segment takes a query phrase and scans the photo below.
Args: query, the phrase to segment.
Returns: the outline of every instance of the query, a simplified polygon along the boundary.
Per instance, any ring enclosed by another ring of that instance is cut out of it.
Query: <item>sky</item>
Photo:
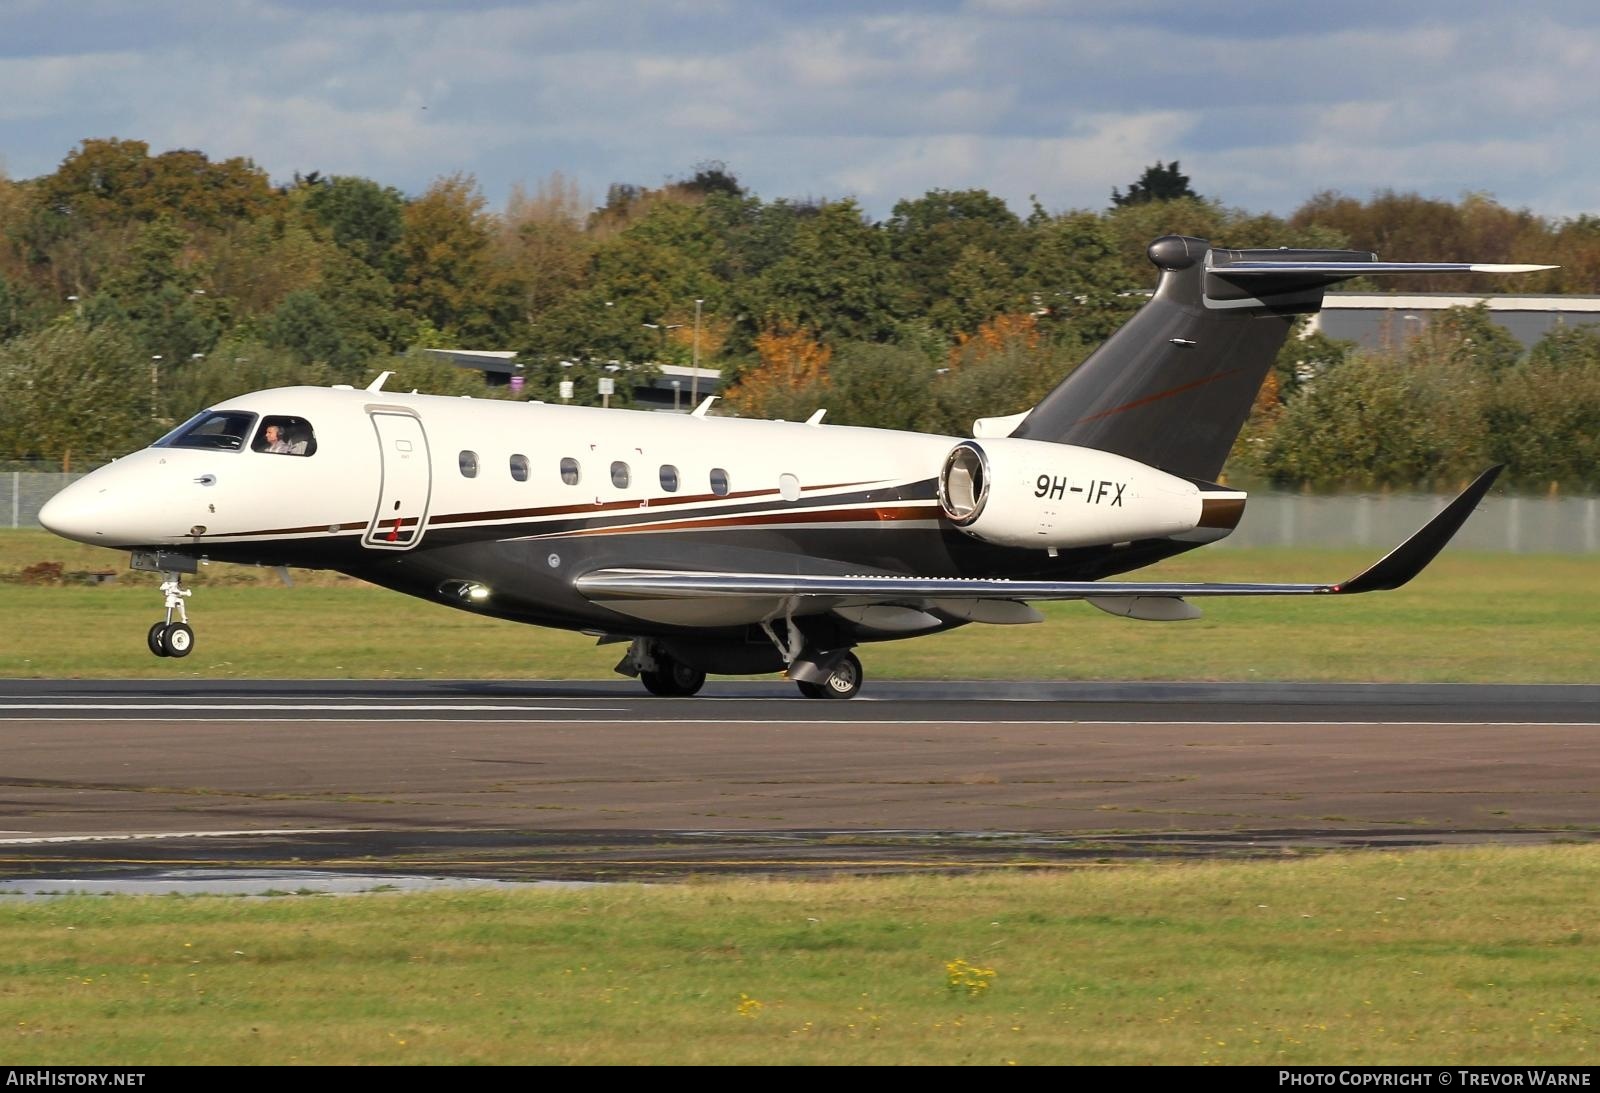
[[[1589,1],[1345,0],[1320,5],[1289,0],[976,0],[915,3],[700,0],[571,0],[527,3],[424,0],[0,0],[0,170],[15,180],[51,173],[82,139],[114,137],[253,160],[281,184],[300,172],[363,176],[417,195],[439,176],[470,172],[496,209],[518,184],[531,191],[558,170],[596,204],[615,181],[655,187],[717,160],[761,198],[855,198],[875,220],[890,216],[894,202],[938,189],[986,188],[1025,215],[1034,196],[1047,211],[1103,208],[1150,164],[1178,160],[1198,193],[1250,211],[1286,214],[1323,189],[1364,197],[1388,188],[1452,200],[1475,191],[1553,219],[1600,211],[1600,6]]]

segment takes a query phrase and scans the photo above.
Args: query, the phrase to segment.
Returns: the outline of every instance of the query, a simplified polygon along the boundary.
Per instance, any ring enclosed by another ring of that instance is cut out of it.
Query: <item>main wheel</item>
[[[640,678],[647,690],[654,695],[666,697],[687,697],[698,693],[705,683],[706,673],[682,663],[665,657],[657,657],[659,668],[640,672]]]
[[[167,656],[180,658],[188,655],[192,650],[194,639],[192,628],[187,623],[174,623],[167,626],[161,640]]]
[[[803,696],[810,698],[836,699],[845,700],[853,698],[858,694],[864,678],[861,663],[855,655],[847,652],[835,666],[831,674],[821,683],[810,683],[797,681],[797,686]]]
[[[163,639],[167,624],[164,620],[153,624],[147,633],[147,644],[151,652],[158,657],[166,657],[170,655],[165,647]]]

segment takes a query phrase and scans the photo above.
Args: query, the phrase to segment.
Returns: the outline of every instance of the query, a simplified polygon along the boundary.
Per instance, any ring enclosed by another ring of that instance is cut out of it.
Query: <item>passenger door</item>
[[[426,438],[420,420],[412,414],[385,410],[371,410],[370,415],[375,430],[380,453],[381,479],[377,507],[363,541],[367,548],[408,551],[420,541],[424,533],[431,491],[431,466]]]

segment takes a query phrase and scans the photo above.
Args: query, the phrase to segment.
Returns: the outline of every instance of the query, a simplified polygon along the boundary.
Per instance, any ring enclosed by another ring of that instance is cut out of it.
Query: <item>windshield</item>
[[[152,447],[196,448],[227,451],[240,451],[256,419],[256,414],[239,411],[217,411],[207,410],[197,415],[154,443]]]

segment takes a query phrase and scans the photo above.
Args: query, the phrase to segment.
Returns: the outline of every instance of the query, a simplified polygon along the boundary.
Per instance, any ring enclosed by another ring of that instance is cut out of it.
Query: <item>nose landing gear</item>
[[[147,645],[153,654],[160,657],[185,657],[193,650],[194,632],[188,623],[184,599],[192,594],[192,590],[182,588],[180,573],[168,572],[160,588],[165,597],[166,616],[164,620],[154,623],[147,634]],[[177,621],[173,621],[174,612],[177,612]]]

